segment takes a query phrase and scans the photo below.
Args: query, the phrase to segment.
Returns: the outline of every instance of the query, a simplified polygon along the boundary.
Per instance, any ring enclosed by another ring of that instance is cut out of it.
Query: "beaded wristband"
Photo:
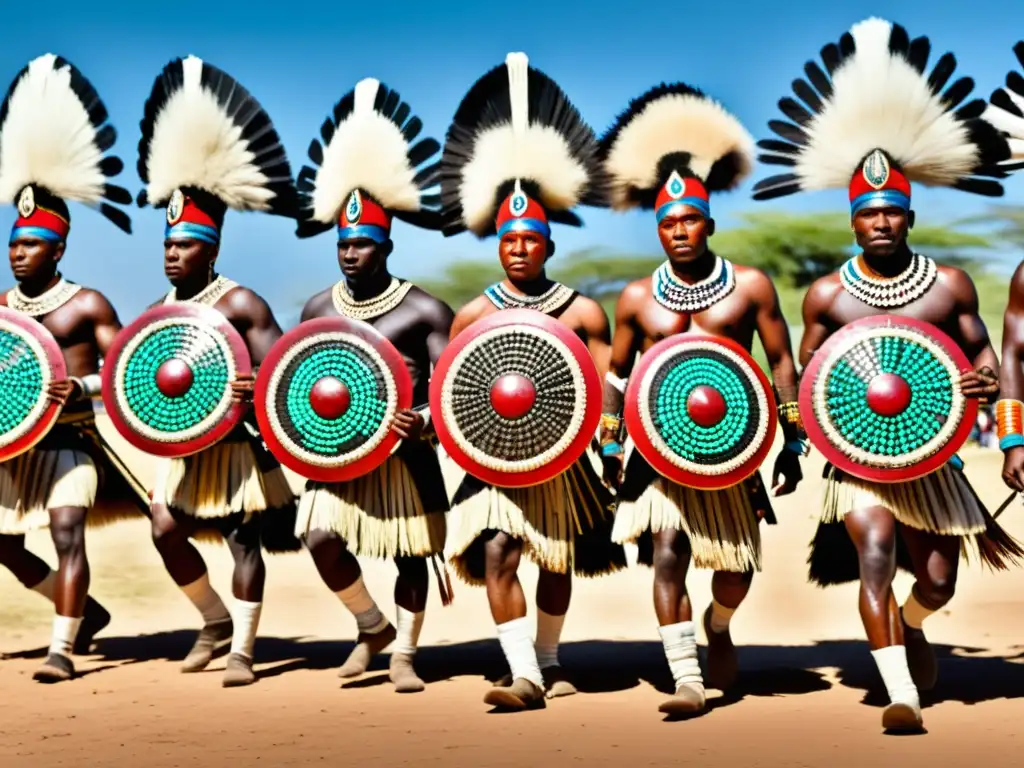
[[[784,449],[788,450],[800,456],[806,456],[808,452],[808,445],[805,441],[798,439],[787,441],[784,445]]]
[[[606,457],[615,456],[621,456],[623,453],[623,446],[617,442],[612,441],[601,444],[601,454]]]
[[[622,421],[618,415],[612,414],[602,414],[601,416],[600,425],[602,429],[616,433],[620,430]]]
[[[785,423],[798,429],[803,429],[803,425],[798,403],[794,401],[789,401],[778,405],[777,411],[779,419]]]
[[[1002,399],[996,402],[996,426],[1000,449],[1005,451],[1015,447],[1024,446],[1024,405],[1021,401],[1009,399]]]

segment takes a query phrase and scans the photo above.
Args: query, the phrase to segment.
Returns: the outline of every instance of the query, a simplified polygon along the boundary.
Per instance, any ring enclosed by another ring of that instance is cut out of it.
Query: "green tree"
[[[1000,241],[1013,246],[1024,246],[1024,206],[1004,205],[996,205],[991,207],[983,214],[965,219],[958,223],[962,225],[971,224],[988,225],[994,227],[994,237]]]

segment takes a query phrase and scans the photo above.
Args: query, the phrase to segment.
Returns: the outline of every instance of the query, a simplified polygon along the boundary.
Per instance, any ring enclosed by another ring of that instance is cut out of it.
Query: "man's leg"
[[[922,622],[930,615],[945,606],[953,598],[957,577],[961,541],[959,537],[934,534],[902,526],[900,531],[908,548],[915,574],[916,580],[908,597],[901,610],[905,643],[911,675],[918,689],[927,691],[934,687],[937,677],[937,663],[935,655],[922,630]]]
[[[90,572],[85,550],[85,524],[87,509],[79,507],[61,507],[49,511],[51,535],[58,558],[58,567],[54,587],[54,599],[55,613],[51,643],[47,659],[36,672],[34,677],[37,681],[50,683],[70,679],[75,674],[72,660],[73,648],[81,624],[90,578]]]
[[[227,687],[243,686],[254,683],[256,679],[253,669],[253,654],[262,604],[266,572],[261,549],[259,516],[253,516],[246,522],[242,523],[226,536],[226,541],[235,563],[232,582],[233,602],[232,616],[234,629],[230,651],[222,684]]]
[[[899,730],[920,728],[922,722],[918,692],[910,675],[906,651],[903,642],[902,621],[892,589],[892,581],[895,574],[896,520],[886,508],[876,506],[849,512],[845,518],[846,528],[857,550],[860,569],[860,584],[859,607],[872,653],[888,693],[891,702],[883,714],[883,728]]]
[[[518,710],[536,707],[544,702],[543,677],[541,673],[534,644],[527,621],[525,596],[517,572],[521,556],[521,542],[503,533],[497,533],[485,543],[485,581],[489,606],[498,631],[499,641],[511,671],[513,685],[493,687],[485,696],[484,703],[503,709]]]
[[[31,590],[37,592],[52,603],[55,598],[57,575],[45,561],[26,549],[24,536],[0,535],[0,563],[9,569],[22,585]],[[81,625],[72,650],[74,655],[82,655],[89,652],[95,635],[109,625],[111,617],[108,611],[93,598],[87,596]]]
[[[208,572],[201,556],[189,539],[197,528],[196,522],[184,514],[175,513],[164,505],[154,504],[152,508],[152,534],[154,543],[169,574],[201,614],[204,624],[194,645],[182,663],[182,672],[199,672],[206,668],[214,656],[226,651],[231,642],[233,631],[233,623],[227,608],[210,584]]]
[[[564,673],[559,661],[558,652],[561,634],[571,598],[572,586],[572,573],[559,574],[540,568],[536,593],[537,617],[537,629],[535,646],[538,662],[544,679],[546,697],[553,698],[575,694],[577,690]]]
[[[429,587],[429,579],[426,557],[400,557],[395,560],[398,571],[394,593],[397,617],[397,640],[391,657],[389,674],[397,692],[416,692],[424,690],[425,685],[414,670],[413,662],[423,622]]]
[[[693,714],[704,709],[706,699],[705,691],[698,660],[695,626],[692,620],[692,608],[686,588],[686,580],[691,554],[689,539],[682,531],[666,530],[653,535],[653,560],[654,572],[653,587],[654,605],[665,653],[676,687],[675,695],[658,708],[662,713],[677,715]]]
[[[358,677],[366,671],[373,656],[380,652],[396,639],[396,631],[380,610],[366,588],[361,576],[361,570],[357,560],[349,551],[344,540],[335,533],[313,529],[307,536],[306,543],[320,576],[328,588],[335,593],[356,619],[358,634],[356,646],[339,669],[338,676],[345,678]]]
[[[736,650],[729,631],[729,623],[733,614],[748,593],[753,577],[753,571],[743,573],[716,571],[712,579],[712,603],[705,612],[703,622],[708,644],[707,669],[707,682],[710,687],[725,691],[733,685],[737,676],[738,667]]]

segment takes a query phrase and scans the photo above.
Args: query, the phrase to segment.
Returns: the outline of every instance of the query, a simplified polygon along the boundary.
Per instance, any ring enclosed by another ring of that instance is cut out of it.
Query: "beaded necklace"
[[[500,282],[494,284],[487,288],[484,293],[491,302],[500,310],[518,308],[532,309],[547,314],[553,313],[574,298],[576,291],[556,281],[550,288],[541,294],[536,296],[514,293],[510,291]]]
[[[177,288],[172,288],[164,299],[163,304],[188,303],[201,304],[212,307],[221,298],[239,284],[219,274],[216,279],[211,282],[201,291],[190,299],[181,300],[177,299]]]
[[[59,279],[57,283],[38,296],[34,297],[25,296],[18,285],[7,292],[7,304],[10,309],[35,317],[44,316],[54,311],[66,303],[81,290],[81,286],[65,280],[62,276],[58,274]]]
[[[335,309],[340,314],[351,319],[362,320],[368,320],[385,314],[396,308],[404,299],[413,286],[412,282],[404,281],[392,277],[391,281],[387,288],[380,294],[365,300],[356,300],[351,294],[344,279],[335,284],[332,290],[332,298]]]
[[[666,261],[653,273],[652,286],[653,296],[658,303],[675,312],[691,314],[705,310],[729,295],[735,287],[735,273],[732,263],[715,255],[715,264],[709,277],[692,284],[688,284],[679,279],[672,270],[670,262]]]
[[[895,308],[907,305],[924,295],[937,278],[937,267],[935,262],[928,257],[914,253],[908,266],[902,273],[890,278],[882,278],[869,274],[863,267],[859,256],[849,259],[840,270],[840,278],[845,289],[852,295],[870,306],[881,308]]]

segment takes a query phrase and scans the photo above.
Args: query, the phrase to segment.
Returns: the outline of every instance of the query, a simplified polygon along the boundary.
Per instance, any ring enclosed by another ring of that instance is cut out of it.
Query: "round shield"
[[[413,383],[403,358],[393,344],[367,323],[342,317],[308,320],[287,333],[273,346],[256,379],[256,414],[267,446],[283,464],[307,479],[326,482],[344,482],[368,473],[386,460],[400,439],[390,428],[395,412],[412,406]]]
[[[145,312],[118,333],[105,359],[103,369],[103,400],[112,424],[125,439],[140,450],[162,457],[183,457],[200,451],[214,444],[236,427],[245,412],[244,404],[233,402],[231,384],[237,377],[251,375],[250,357],[244,340],[220,311],[201,305],[181,303],[155,307]]]
[[[624,422],[628,433],[639,453],[658,473],[677,484],[706,490],[721,489],[737,484],[756,472],[771,448],[777,425],[776,404],[769,381],[748,352],[731,340],[712,336],[678,335],[660,341],[643,354],[629,380],[625,396]]]
[[[566,325],[538,311],[526,308],[501,311],[471,324],[450,343],[436,365],[430,388],[431,413],[441,445],[460,467],[474,477],[499,487],[520,487],[539,484],[565,471],[581,456],[596,433],[600,417],[602,389],[597,369],[585,344]]]
[[[61,407],[47,398],[47,390],[50,384],[67,378],[67,371],[62,351],[51,333],[40,323],[24,314],[6,307],[0,307],[0,392],[4,393],[0,399],[0,461],[7,461],[30,449],[44,437],[58,418]]]
[[[963,396],[958,385],[961,373],[971,368],[966,356],[946,334],[930,324],[909,318],[878,314],[843,326],[816,352],[802,375],[799,401],[801,416],[811,443],[837,468],[858,478],[880,482],[900,482],[923,476],[944,465],[965,442],[977,416],[978,402]]]

